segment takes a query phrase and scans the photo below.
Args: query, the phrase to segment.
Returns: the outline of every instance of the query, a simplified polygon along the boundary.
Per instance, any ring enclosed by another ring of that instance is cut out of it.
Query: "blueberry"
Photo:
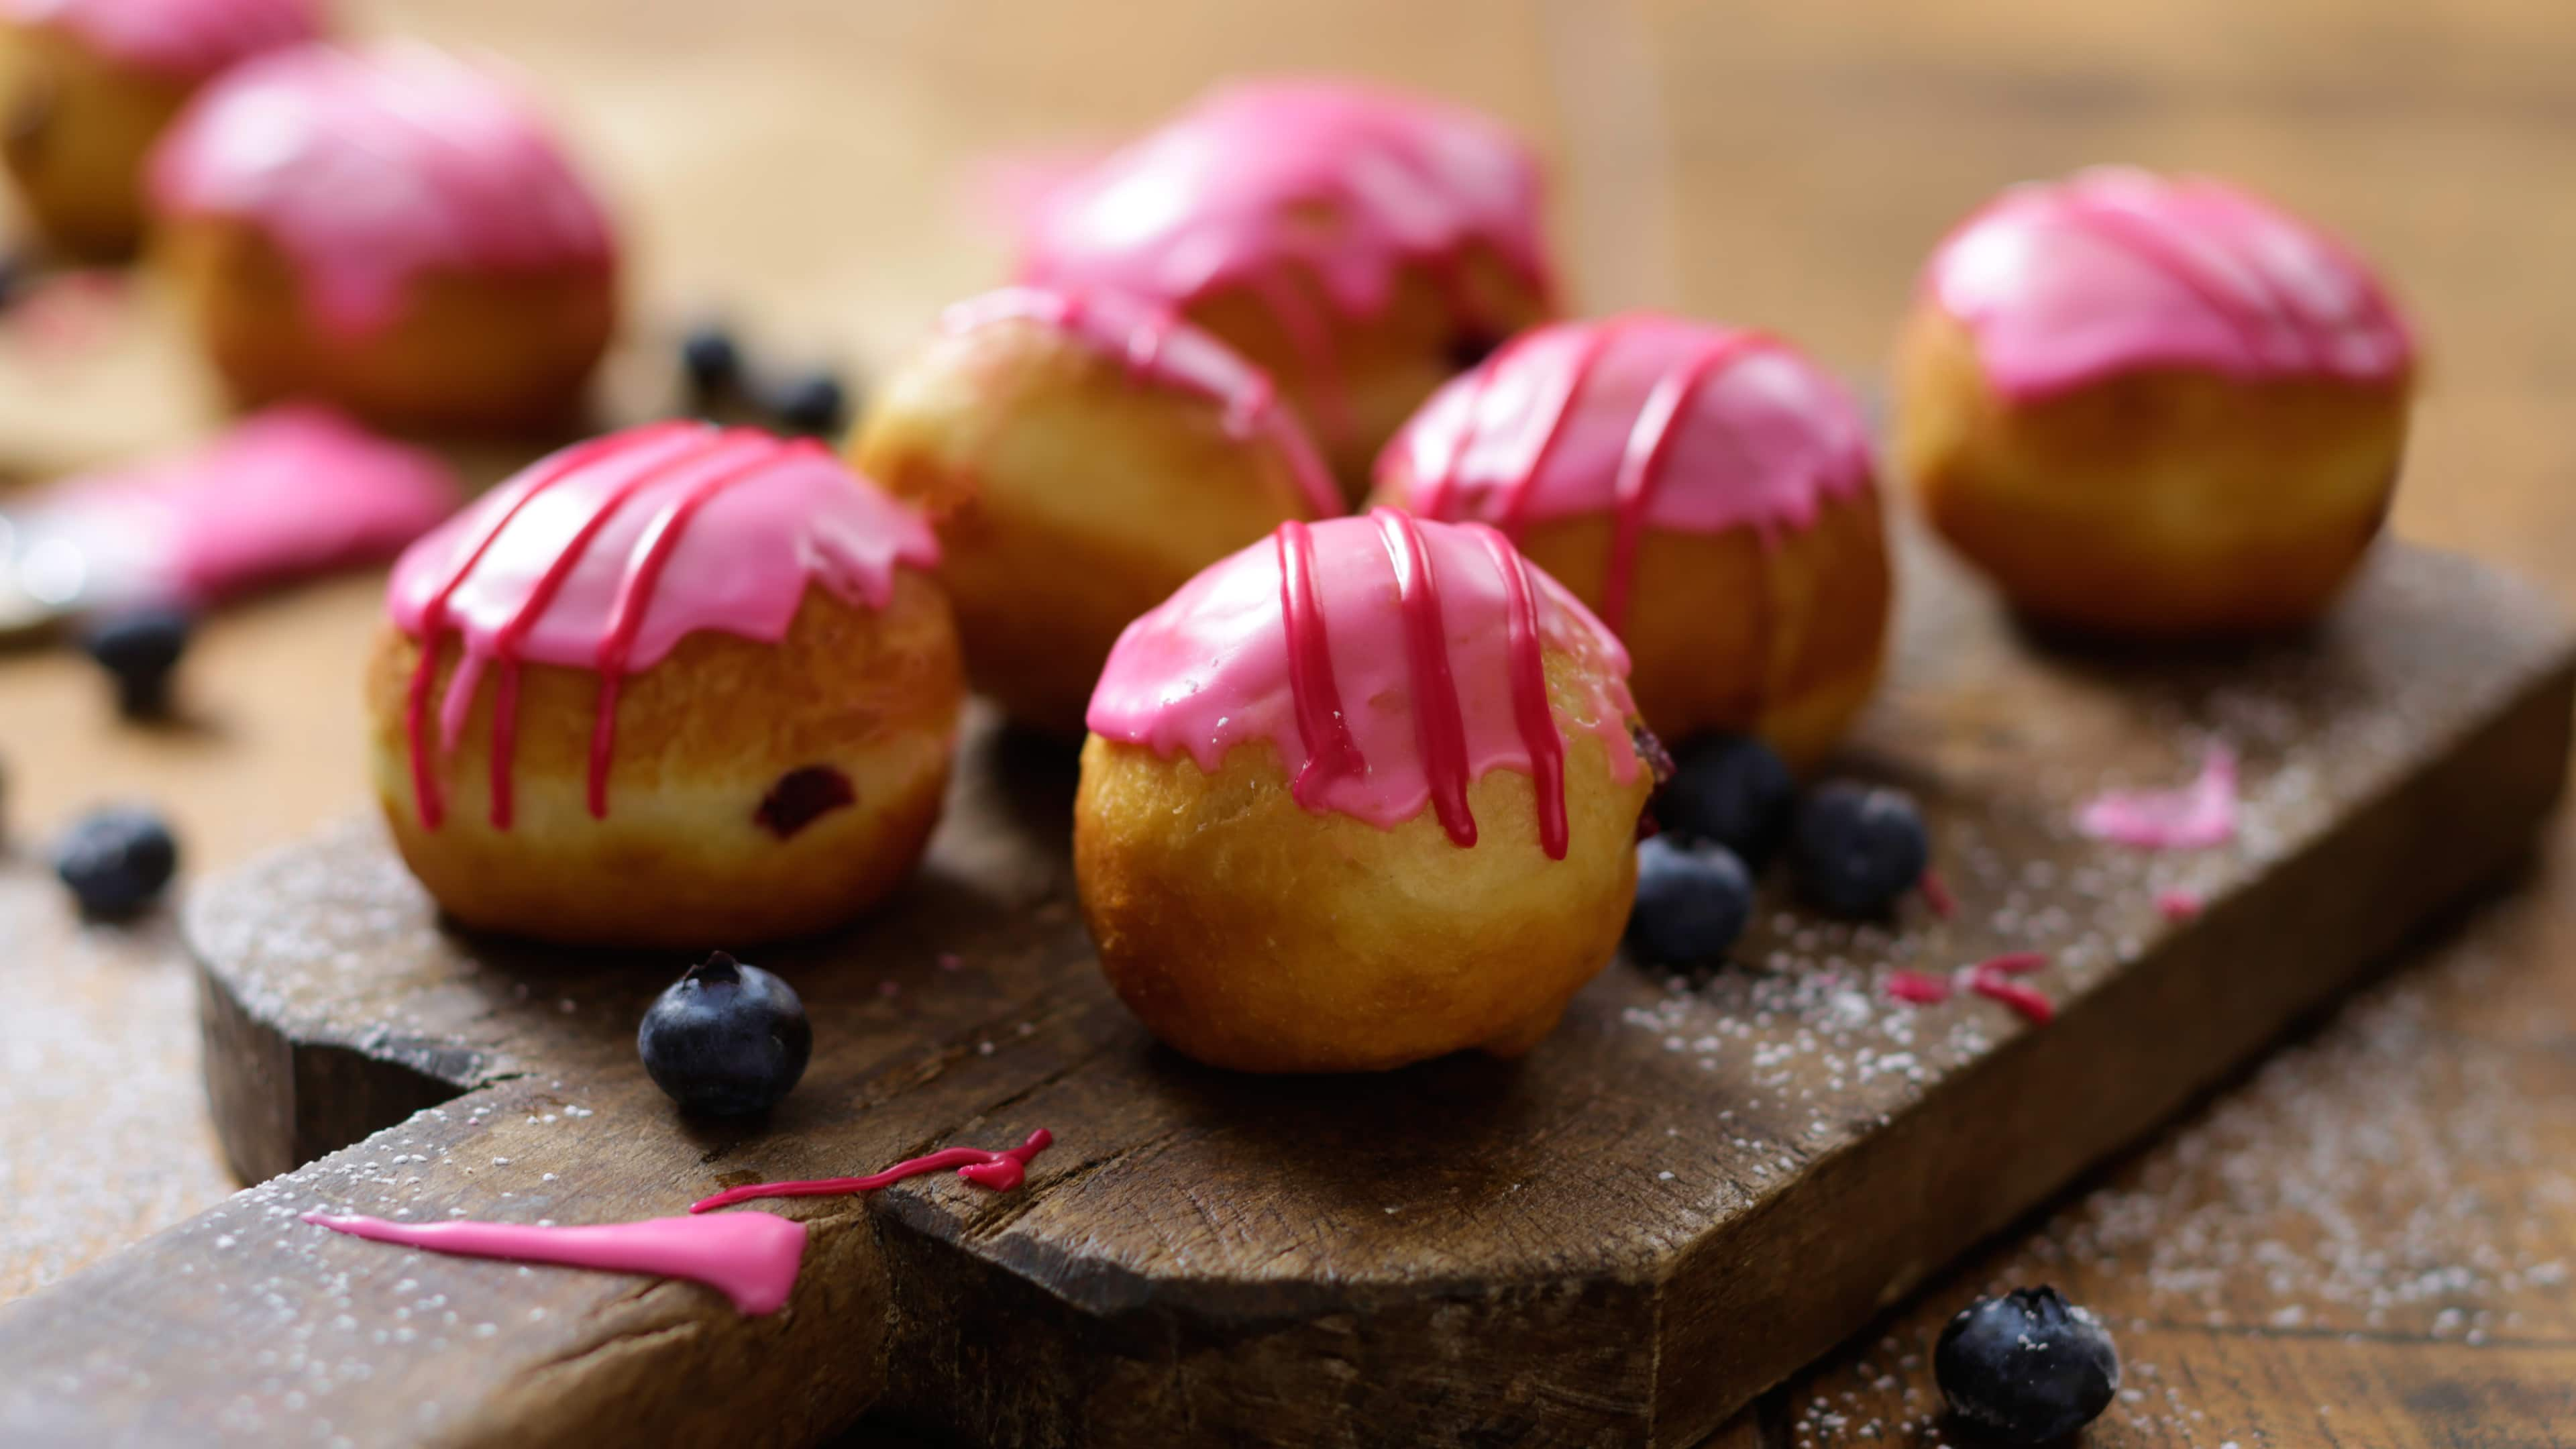
[[[1795,814],[1797,786],[1787,766],[1768,745],[1753,737],[1719,735],[1704,738],[1685,747],[1675,775],[1658,796],[1654,809],[1659,825],[1686,838],[1712,841],[1727,846],[1754,872],[1764,868],[1787,838]]]
[[[164,605],[147,605],[108,615],[88,628],[83,641],[87,651],[115,680],[119,711],[129,718],[151,718],[165,713],[172,673],[189,642],[193,623],[186,610]]]
[[[794,1087],[809,1063],[812,1031],[798,994],[779,977],[718,951],[663,992],[644,1016],[636,1036],[641,1060],[652,1081],[688,1111],[719,1116],[755,1113],[771,1107]]]
[[[83,914],[100,918],[133,916],[158,898],[175,873],[178,855],[176,843],[167,826],[149,810],[131,807],[101,809],[79,820],[58,840],[53,851],[53,868],[78,899]]]
[[[720,324],[706,324],[693,329],[683,339],[680,356],[683,371],[692,393],[701,398],[724,392],[738,384],[742,370],[742,360],[739,346],[732,334]]]
[[[2000,1298],[1980,1300],[1955,1316],[1942,1331],[1934,1356],[1935,1376],[1955,1418],[2004,1444],[2035,1445],[2067,1435],[2098,1417],[2112,1401],[2122,1380],[2118,1356],[2109,1334],[2088,1311],[2070,1306],[2052,1286],[2014,1290]]]
[[[795,377],[780,385],[769,400],[769,407],[785,430],[814,436],[839,433],[845,420],[846,396],[841,379],[827,371],[817,371]]]
[[[1919,880],[1929,860],[1928,838],[1917,807],[1903,791],[1851,783],[1826,784],[1810,794],[1798,810],[1790,848],[1803,893],[1815,904],[1835,914],[1859,916],[1881,912]]]
[[[1683,844],[1668,836],[1656,836],[1638,846],[1638,886],[1628,926],[1629,943],[1639,956],[1657,963],[1687,963],[1720,959],[1743,932],[1753,908],[1750,878],[1740,860],[1724,846],[1712,843]]]

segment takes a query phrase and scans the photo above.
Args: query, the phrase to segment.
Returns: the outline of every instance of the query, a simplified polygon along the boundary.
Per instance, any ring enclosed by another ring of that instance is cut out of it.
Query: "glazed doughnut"
[[[2322,231],[2219,181],[2107,168],[2009,191],[1960,226],[1933,255],[1900,345],[1898,455],[1935,527],[2034,620],[2132,637],[2251,632],[2294,626],[2321,613],[2367,549],[2384,519],[2403,451],[2414,365],[2409,331],[2366,266]]]
[[[39,230],[56,246],[77,257],[111,259],[130,253],[142,232],[144,211],[140,181],[147,152],[187,99],[206,79],[255,54],[315,38],[324,28],[318,0],[0,0],[0,152]]]
[[[1038,208],[1024,240],[1021,280],[1042,285],[1116,290],[1171,304],[1278,380],[1354,499],[1365,489],[1371,459],[1400,424],[1441,382],[1552,309],[1553,282],[1542,233],[1538,167],[1516,139],[1490,118],[1425,99],[1328,81],[1241,84],[1218,90],[1172,121],[1056,187]]]
[[[1122,635],[1092,699],[1074,822],[1079,897],[1110,983],[1153,1033],[1181,1052],[1214,1066],[1268,1072],[1373,1071],[1473,1047],[1507,1057],[1530,1050],[1555,1024],[1570,997],[1612,957],[1635,890],[1634,833],[1656,776],[1625,685],[1626,655],[1590,612],[1492,530],[1383,511],[1310,525],[1293,522],[1204,572]]]
[[[316,44],[270,54],[236,68],[204,89],[153,155],[149,181],[159,245],[197,332],[236,397],[247,405],[290,394],[323,398],[386,426],[414,429],[537,429],[566,422],[614,328],[616,254],[603,212],[527,99],[501,77],[424,46],[399,42],[358,49]]]
[[[909,874],[939,813],[964,687],[930,529],[811,441],[786,443],[754,430],[671,422],[596,439],[537,463],[414,545],[397,564],[367,686],[375,789],[404,859],[449,915],[466,925],[567,943],[702,948],[819,932],[864,909]]]
[[[1828,750],[1867,699],[1879,674],[1891,587],[1864,423],[1844,391],[1791,346],[1758,332],[1720,329],[1668,316],[1637,314],[1596,322],[1562,323],[1524,334],[1434,397],[1379,460],[1377,500],[1430,517],[1491,523],[1592,608],[1623,640],[1635,664],[1630,686],[1648,726],[1674,740],[1710,729],[1759,734],[1796,766],[1811,765]]]
[[[1231,349],[1162,306],[1110,294],[1010,288],[956,305],[928,345],[889,379],[851,454],[858,470],[929,513],[942,539],[941,578],[955,605],[972,681],[1022,724],[1078,738],[1087,700],[1120,630],[1209,564],[1262,537],[1281,521],[1340,514],[1343,501],[1304,430],[1260,373]]]

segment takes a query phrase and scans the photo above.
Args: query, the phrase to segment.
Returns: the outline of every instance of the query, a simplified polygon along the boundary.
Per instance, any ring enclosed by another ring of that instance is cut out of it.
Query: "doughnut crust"
[[[141,175],[145,155],[190,94],[190,84],[118,64],[60,28],[0,22],[0,155],[39,230],[50,242],[73,256],[95,260],[117,260],[133,252],[143,226]]]
[[[622,681],[605,817],[589,814],[586,794],[599,675],[532,662],[522,666],[514,760],[515,819],[504,831],[487,818],[496,689],[485,683],[452,750],[434,757],[450,806],[437,830],[424,828],[415,803],[405,723],[419,644],[387,624],[366,675],[372,768],[379,801],[404,859],[450,916],[466,926],[569,944],[697,949],[814,934],[843,922],[878,901],[911,873],[937,819],[952,757],[963,688],[954,628],[937,584],[905,567],[884,610],[853,606],[827,590],[809,587],[787,634],[777,645],[707,630],[685,636],[666,659]],[[443,696],[459,648],[444,635],[432,698]]]
[[[1295,313],[1317,318],[1328,333],[1329,371],[1324,377],[1283,319],[1283,312],[1249,285],[1217,289],[1184,309],[1189,319],[1236,347],[1273,377],[1309,425],[1349,500],[1365,496],[1372,466],[1386,444],[1420,405],[1448,379],[1478,362],[1502,340],[1553,315],[1547,296],[1487,245],[1469,242],[1453,260],[1407,262],[1398,267],[1387,306],[1373,315],[1337,312],[1311,274],[1299,268],[1275,282],[1300,298]],[[1329,213],[1316,218],[1318,226],[1334,225]]]
[[[1024,726],[1078,738],[1085,705],[1119,631],[1206,566],[1262,536],[1283,519],[1314,516],[1285,451],[1268,433],[1231,434],[1218,400],[1132,377],[1129,367],[1060,328],[1032,320],[1011,320],[938,335],[890,379],[848,454],[858,471],[925,512],[938,532],[943,560],[938,573],[954,604],[973,684]]]
[[[1428,809],[1388,829],[1349,815],[1308,811],[1293,798],[1276,747],[1259,740],[1231,749],[1212,776],[1190,759],[1093,736],[1086,745],[1075,813],[1075,860],[1083,908],[1110,983],[1156,1036],[1193,1059],[1226,1069],[1286,1073],[1380,1070],[1473,1047],[1508,1059],[1530,1050],[1553,1028],[1571,997],[1612,958],[1634,893],[1636,823],[1653,785],[1653,771],[1639,767],[1621,784],[1602,735],[1578,730],[1567,739],[1565,793],[1570,845],[1562,861],[1544,854],[1529,775],[1502,767],[1474,779],[1467,794],[1480,834],[1473,848],[1458,847]],[[1545,667],[1562,718],[1575,661],[1551,649]]]
[[[1876,493],[1822,498],[1812,527],[1782,529],[1768,544],[1752,527],[1705,533],[1648,527],[1640,538],[1622,640],[1632,656],[1631,691],[1648,726],[1661,738],[1680,740],[1710,730],[1758,734],[1798,770],[1812,769],[1830,751],[1872,695],[1880,673],[1892,588]],[[1532,523],[1520,531],[1519,545],[1529,559],[1592,605],[1604,596],[1613,521],[1597,514]]]
[[[2079,630],[2148,638],[2257,633],[2302,625],[2324,611],[2382,527],[2407,433],[2409,376],[2383,382],[2318,376],[2246,381],[2188,367],[2129,371],[2038,399],[2010,400],[1991,386],[1968,330],[1928,300],[1911,315],[1899,346],[1897,457],[1933,527],[1994,579],[2015,608],[2038,622]]]
[[[429,269],[407,279],[396,313],[385,326],[351,334],[318,317],[294,262],[255,224],[222,216],[167,217],[155,240],[158,259],[171,276],[187,317],[238,404],[248,407],[289,396],[325,399],[379,426],[406,431],[545,432],[576,418],[590,376],[611,339],[616,313],[614,271],[592,262],[512,272]]]

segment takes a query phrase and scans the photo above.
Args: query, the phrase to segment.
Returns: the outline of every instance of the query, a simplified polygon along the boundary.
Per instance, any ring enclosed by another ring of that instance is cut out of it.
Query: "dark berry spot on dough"
[[[779,778],[755,811],[755,821],[782,840],[789,839],[823,814],[854,804],[857,796],[849,779],[836,769],[826,766],[810,766],[797,769]]]

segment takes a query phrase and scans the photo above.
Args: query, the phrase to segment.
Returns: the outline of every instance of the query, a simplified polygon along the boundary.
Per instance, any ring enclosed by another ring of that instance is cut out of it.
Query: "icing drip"
[[[2079,831],[2092,838],[2144,849],[2177,850],[2205,848],[2225,843],[2235,834],[2237,765],[2232,750],[2215,744],[2207,751],[2200,774],[2192,783],[2178,790],[2109,791],[2085,805],[2076,819]]]
[[[851,603],[880,609],[891,596],[895,566],[932,567],[938,554],[926,525],[853,475],[812,439],[786,443],[754,430],[668,422],[592,440],[536,464],[409,550],[395,568],[388,603],[395,624],[422,645],[407,699],[405,726],[417,808],[424,827],[436,829],[445,815],[429,733],[436,704],[439,750],[453,749],[485,672],[495,672],[490,818],[496,829],[511,826],[518,687],[528,662],[595,671],[600,677],[587,781],[589,811],[604,817],[615,741],[615,712],[623,679],[659,663],[685,634],[708,628],[772,644],[783,638],[811,581]],[[455,632],[462,650],[442,700],[432,700],[441,637]]]
[[[1923,283],[1930,296],[1972,333],[1991,385],[2009,397],[2042,397],[2127,371],[2165,367],[2201,368],[2248,380],[2316,376],[2368,383],[2397,381],[2412,367],[2413,345],[2407,327],[2368,268],[2337,241],[2262,200],[2213,180],[2107,167],[2082,172],[2064,182],[2015,187],[1968,219],[1935,251]]]
[[[259,226],[294,262],[320,321],[344,335],[363,335],[392,321],[410,279],[430,270],[521,272],[607,268],[614,262],[608,222],[532,106],[512,84],[458,59],[415,43],[393,42],[358,48],[314,43],[276,52],[231,69],[207,87],[173,125],[148,166],[150,196],[164,215],[228,218]]]
[[[956,335],[1010,320],[1050,326],[1102,353],[1119,359],[1139,381],[1182,389],[1216,402],[1222,410],[1222,424],[1231,437],[1266,439],[1283,452],[1303,501],[1317,518],[1344,512],[1342,496],[1302,425],[1280,401],[1268,376],[1217,338],[1183,319],[1168,304],[1137,299],[1102,290],[1009,287],[955,304],[943,314],[941,328]]]
[[[434,454],[376,436],[324,407],[290,404],[255,415],[206,445],[175,457],[56,483],[14,513],[28,539],[46,536],[69,538],[90,565],[92,601],[173,598],[202,607],[268,584],[388,558],[455,511],[463,492],[453,472]]]
[[[712,1217],[673,1217],[610,1225],[550,1227],[470,1221],[409,1224],[362,1216],[338,1216],[316,1212],[303,1214],[302,1221],[360,1238],[454,1255],[684,1278],[718,1289],[745,1315],[767,1315],[787,1304],[807,1240],[807,1226],[769,1213],[752,1212]]]
[[[1885,986],[1890,995],[1907,1002],[1919,1005],[1937,1004],[1948,1000],[1952,993],[1949,983],[1938,977],[1910,970],[1897,970],[1886,979]]]
[[[1515,139],[1486,117],[1428,100],[1331,81],[1278,81],[1221,88],[1164,126],[1056,185],[1036,209],[1023,237],[1022,279],[1042,284],[1102,286],[1184,307],[1238,288],[1265,306],[1298,353],[1320,429],[1338,440],[1349,434],[1330,317],[1372,318],[1388,307],[1405,266],[1428,267],[1456,305],[1465,298],[1456,270],[1470,248],[1481,247],[1543,294],[1550,276],[1540,230],[1538,167]]]
[[[869,1176],[753,1184],[728,1189],[691,1204],[691,1214],[701,1214],[745,1201],[776,1197],[853,1195],[877,1191],[904,1179],[955,1168],[959,1176],[981,1187],[998,1192],[1015,1190],[1023,1184],[1028,1163],[1053,1143],[1052,1133],[1043,1128],[1033,1131],[1020,1147],[997,1152],[958,1147],[948,1148],[904,1162]]]
[[[1767,541],[1780,529],[1812,526],[1823,499],[1864,493],[1872,471],[1863,424],[1841,389],[1787,345],[1758,332],[1712,328],[1657,314],[1632,314],[1601,321],[1560,324],[1525,333],[1433,397],[1388,447],[1379,471],[1406,505],[1430,518],[1484,520],[1515,536],[1530,523],[1600,514],[1612,518],[1612,542],[1602,603],[1605,621],[1619,628],[1632,592],[1636,551],[1648,527],[1703,533],[1753,526]]]
[[[317,0],[0,0],[0,18],[30,27],[51,26],[72,33],[103,56],[136,69],[184,81],[209,76],[251,56],[320,36],[324,22]]]
[[[1432,807],[1449,837],[1464,848],[1477,840],[1467,787],[1495,767],[1532,775],[1543,849],[1560,859],[1566,848],[1563,730],[1589,730],[1602,736],[1616,779],[1634,780],[1639,760],[1627,733],[1626,654],[1599,621],[1492,529],[1445,525],[1381,508],[1368,517],[1282,525],[1273,537],[1212,566],[1121,634],[1090,705],[1088,725],[1104,738],[1141,746],[1168,758],[1185,752],[1211,774],[1234,745],[1263,740],[1278,748],[1299,805],[1391,827]],[[1544,650],[1573,654],[1585,684],[1554,703],[1548,695]]]
[[[2184,888],[2170,888],[2156,894],[2155,905],[2158,912],[2167,921],[2181,922],[2196,918],[2205,908],[2205,903],[2197,893]]]

